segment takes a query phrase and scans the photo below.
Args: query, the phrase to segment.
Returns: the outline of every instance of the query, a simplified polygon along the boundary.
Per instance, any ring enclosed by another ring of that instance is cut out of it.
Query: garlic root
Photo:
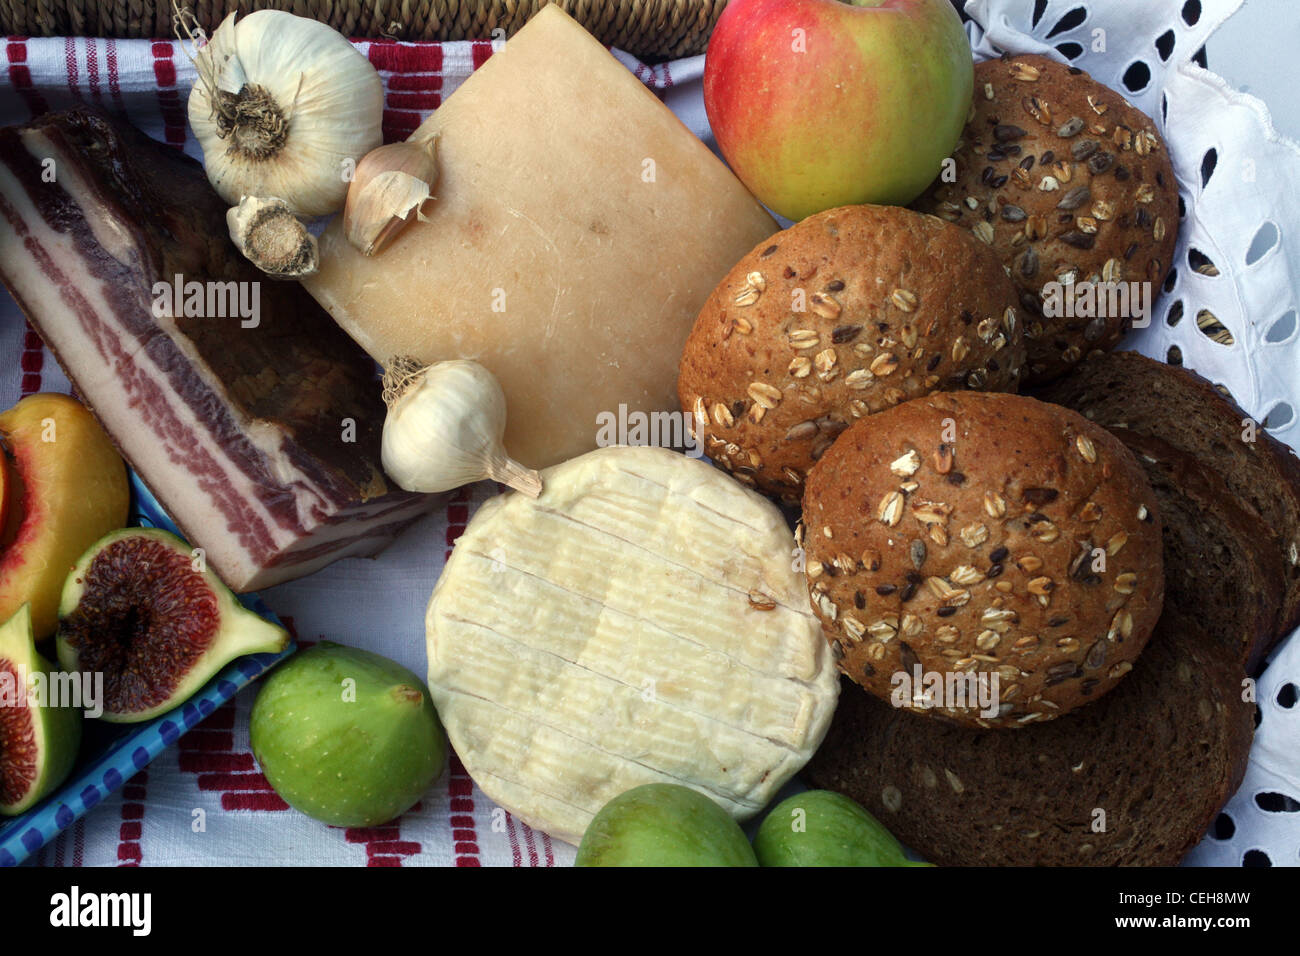
[[[312,275],[318,271],[319,261],[317,241],[282,199],[247,196],[227,212],[227,223],[232,240],[241,253],[260,270],[275,278],[293,279]]]

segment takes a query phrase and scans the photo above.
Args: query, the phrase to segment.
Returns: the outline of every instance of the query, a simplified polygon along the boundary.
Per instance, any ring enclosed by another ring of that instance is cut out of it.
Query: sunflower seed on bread
[[[1119,683],[1141,651],[1160,613],[1164,590],[1160,523],[1156,500],[1136,460],[1114,436],[1074,412],[1027,397],[1003,394],[936,393],[878,414],[846,431],[809,474],[802,507],[806,534],[810,594],[843,672],[876,696],[907,709],[981,727],[1018,728],[1055,719],[1102,696]],[[993,702],[917,699],[913,674],[918,666],[923,675],[970,675],[992,682]],[[899,462],[921,464],[900,483]],[[911,678],[914,696],[895,691]]]
[[[1040,56],[1026,54],[977,64],[973,112],[954,157],[956,177],[940,178],[912,206],[965,227],[991,245],[1015,280],[1026,325],[1027,382],[1046,382],[1058,377],[1088,354],[1113,349],[1136,318],[1131,298],[1125,315],[1107,307],[1065,306],[1065,300],[1100,282],[1147,283],[1152,302],[1172,263],[1179,222],[1178,189],[1168,151],[1153,120],[1083,71]],[[1057,315],[1048,315],[1047,300],[1056,294]]]
[[[678,385],[681,408],[693,412],[705,453],[743,483],[794,504],[799,499],[807,471],[851,422],[935,390],[1016,390],[1025,360],[1014,286],[993,253],[963,230],[931,217],[896,207],[852,206],[817,214],[755,247],[719,285],[700,313],[682,355]]]

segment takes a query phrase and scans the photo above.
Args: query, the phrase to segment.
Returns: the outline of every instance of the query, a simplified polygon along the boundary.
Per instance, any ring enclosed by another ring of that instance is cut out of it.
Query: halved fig
[[[288,632],[243,607],[217,576],[206,568],[202,554],[168,531],[131,527],[108,534],[91,547],[75,565],[63,588],[57,644],[59,662],[68,670],[103,674],[103,719],[112,722],[146,721],[181,704],[234,658],[251,653],[278,653],[288,645]]]
[[[30,606],[24,603],[0,628],[0,815],[12,816],[24,812],[62,783],[71,770],[80,744],[82,719],[79,701],[63,701],[56,699],[68,689],[67,682],[51,681],[52,664],[36,651]]]

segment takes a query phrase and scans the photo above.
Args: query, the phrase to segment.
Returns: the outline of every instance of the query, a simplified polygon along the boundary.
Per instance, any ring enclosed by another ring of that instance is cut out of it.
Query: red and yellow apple
[[[972,104],[973,58],[958,15],[948,0],[730,0],[713,31],[706,54],[704,97],[709,121],[722,154],[748,188],[775,212],[794,220],[840,205],[868,203],[900,205],[913,201],[940,173],[942,161],[953,152]]]
[[[92,413],[74,399],[62,394],[43,393],[29,396],[0,415],[0,621],[9,619],[24,603],[30,603],[34,635],[37,641],[52,634],[56,628],[58,603],[67,574],[88,547],[108,532],[125,526],[128,517],[129,493],[125,464]]]

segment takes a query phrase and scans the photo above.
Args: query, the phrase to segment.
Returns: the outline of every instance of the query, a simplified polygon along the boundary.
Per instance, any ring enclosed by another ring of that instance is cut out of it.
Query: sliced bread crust
[[[1254,729],[1254,703],[1242,701],[1242,671],[1228,645],[1177,611],[1166,612],[1132,673],[1104,698],[1058,719],[1013,733],[996,733],[928,720],[881,702],[846,681],[829,736],[804,773],[814,787],[836,790],[860,802],[899,838],[929,861],[942,865],[1171,866],[1198,842],[1243,778]]]
[[[1167,604],[1197,613],[1209,631],[1237,653],[1248,674],[1255,673],[1280,632],[1285,598],[1285,574],[1282,558],[1264,521],[1250,508],[1239,503],[1222,477],[1157,437],[1115,427],[1112,432],[1128,447],[1144,470],[1159,503],[1162,525]]]
[[[1277,629],[1250,657],[1257,660],[1300,624],[1300,460],[1292,450],[1259,427],[1253,428],[1254,441],[1244,441],[1250,417],[1207,380],[1189,370],[1173,367],[1134,352],[1116,352],[1086,360],[1071,375],[1038,392],[1036,397],[1068,407],[1123,436],[1120,426],[1135,434],[1158,438],[1221,478],[1238,505],[1258,515],[1281,560],[1285,577],[1285,595]]]

